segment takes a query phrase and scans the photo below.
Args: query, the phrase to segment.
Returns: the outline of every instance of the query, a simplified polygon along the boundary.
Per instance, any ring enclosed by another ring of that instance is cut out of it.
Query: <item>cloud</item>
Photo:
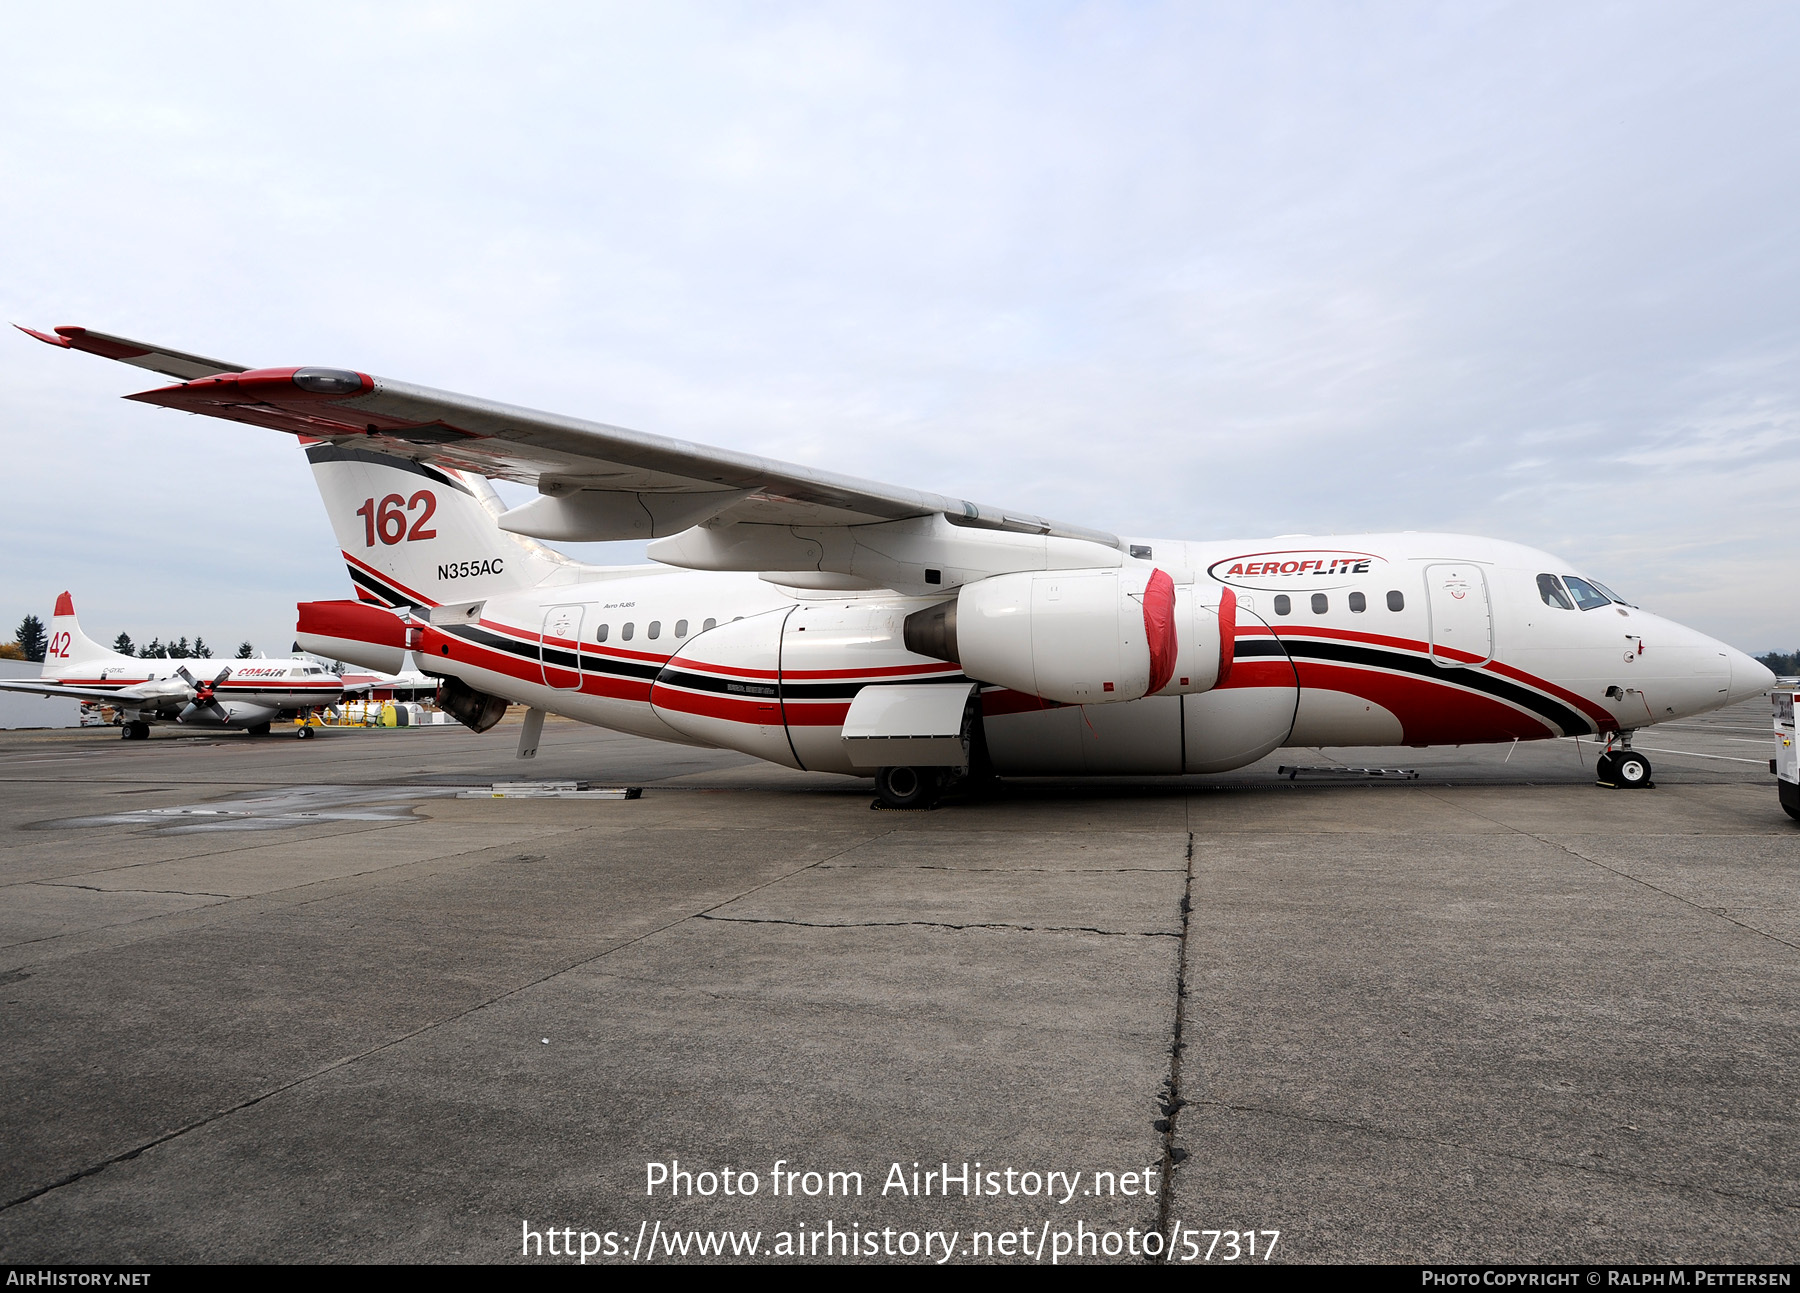
[[[1779,8],[889,6],[319,6],[300,12],[104,6],[12,12],[0,63],[0,216],[7,317],[36,326],[71,321],[254,363],[334,363],[1128,531],[1191,538],[1394,529],[1468,530],[1545,546],[1635,598],[1754,650],[1800,642],[1780,556],[1800,410],[1795,98],[1788,89],[1800,18]],[[0,522],[0,617],[10,624],[72,586],[98,627],[286,645],[293,601],[348,591],[307,473],[283,437],[117,403],[137,374],[18,340],[0,345],[13,502]]]

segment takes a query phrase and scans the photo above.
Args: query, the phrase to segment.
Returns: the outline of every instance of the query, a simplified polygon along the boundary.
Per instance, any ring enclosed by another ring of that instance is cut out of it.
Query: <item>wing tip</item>
[[[73,348],[72,343],[67,336],[49,334],[15,323],[13,326],[27,335],[46,343],[62,348]],[[59,328],[56,332],[61,333],[65,329]],[[72,328],[68,331],[80,331]]]

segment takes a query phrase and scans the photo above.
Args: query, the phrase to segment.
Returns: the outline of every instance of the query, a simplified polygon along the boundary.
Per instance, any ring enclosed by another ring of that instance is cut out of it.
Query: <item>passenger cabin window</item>
[[[1390,611],[1399,612],[1404,609],[1405,601],[1402,592],[1398,590],[1390,590],[1386,595],[1386,603]]]
[[[602,643],[607,641],[609,633],[609,624],[601,623],[596,630],[596,641]]]
[[[1565,582],[1579,609],[1585,611],[1602,607],[1610,604],[1612,600],[1586,581],[1574,576],[1565,576]]]
[[[1274,613],[1279,616],[1288,616],[1291,612],[1291,601],[1287,594],[1277,594],[1273,600]]]
[[[685,638],[688,634],[688,621],[685,619],[676,622],[674,633],[677,638]]]
[[[1314,614],[1322,615],[1327,613],[1329,608],[1328,597],[1323,593],[1316,593],[1311,596],[1311,608]]]
[[[703,630],[709,631],[715,628],[717,624],[717,619],[708,617],[703,623]]]
[[[1366,611],[1367,602],[1364,594],[1359,591],[1350,593],[1348,597],[1348,605],[1351,612],[1356,613],[1362,613]]]
[[[1542,601],[1547,605],[1562,609],[1574,609],[1574,604],[1563,587],[1561,582],[1554,574],[1540,573],[1536,580]]]
[[[651,621],[648,626],[647,637],[652,640],[659,638],[661,630],[661,621]]]
[[[624,642],[632,640],[634,632],[634,622],[626,622],[622,625],[621,638]]]

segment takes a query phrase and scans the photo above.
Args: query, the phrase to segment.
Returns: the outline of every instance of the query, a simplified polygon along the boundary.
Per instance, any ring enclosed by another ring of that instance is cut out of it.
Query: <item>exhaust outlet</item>
[[[958,599],[951,599],[907,615],[903,625],[903,641],[906,649],[912,653],[960,664],[956,627]]]

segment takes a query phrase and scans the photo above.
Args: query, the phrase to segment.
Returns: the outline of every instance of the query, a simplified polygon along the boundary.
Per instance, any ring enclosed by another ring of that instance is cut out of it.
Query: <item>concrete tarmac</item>
[[[1013,783],[996,798],[913,813],[872,810],[870,785],[549,722],[536,763],[514,762],[517,718],[481,737],[457,728],[328,732],[316,741],[172,733],[124,744],[111,729],[0,733],[0,1144],[0,1261],[554,1261],[587,1230],[599,1261],[695,1259],[712,1242],[883,1260],[1087,1259],[1144,1260],[1145,1233],[1177,1236],[1173,1257],[1273,1251],[1274,1261],[1781,1262],[1800,1253],[1800,828],[1777,805],[1765,700],[1642,734],[1658,788],[1628,793],[1593,786],[1591,742],[1436,750],[1283,751],[1249,770],[1208,778]],[[456,798],[457,790],[525,776],[645,787],[632,802]],[[1417,781],[1327,770],[1364,766],[1418,770]]]

